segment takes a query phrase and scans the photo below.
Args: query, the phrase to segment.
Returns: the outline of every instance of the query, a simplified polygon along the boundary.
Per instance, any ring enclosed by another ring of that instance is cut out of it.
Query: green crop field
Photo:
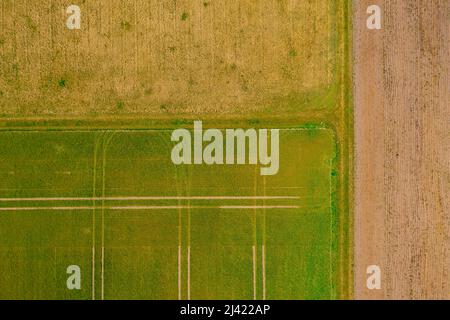
[[[330,298],[336,297],[335,283],[337,271],[335,248],[337,244],[335,199],[336,179],[335,163],[336,147],[333,132],[325,128],[299,128],[282,130],[280,136],[280,172],[275,176],[260,176],[254,165],[226,166],[174,166],[170,159],[170,130],[120,131],[15,131],[0,133],[0,148],[5,151],[0,162],[1,182],[0,235],[2,239],[0,277],[2,298],[62,298],[101,299],[133,298],[168,299],[186,298],[197,299],[247,299],[260,298],[275,299]],[[82,270],[82,291],[69,291],[66,287],[66,267],[77,264]]]

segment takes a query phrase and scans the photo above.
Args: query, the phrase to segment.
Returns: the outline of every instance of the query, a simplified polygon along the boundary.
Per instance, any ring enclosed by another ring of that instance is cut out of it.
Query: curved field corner
[[[0,57],[0,167],[0,234],[5,240],[0,248],[0,268],[1,298],[112,299],[348,299],[353,297],[352,189],[353,123],[351,92],[351,0],[285,1],[266,0],[250,1],[86,1],[81,5],[81,30],[70,30],[65,27],[67,1],[45,1],[5,0],[1,2]],[[274,128],[280,130],[280,168],[277,176],[260,176],[258,165],[174,165],[170,159],[172,130],[178,128],[192,130],[193,120],[202,120],[205,128]],[[83,276],[80,290],[68,290],[66,268],[72,264],[79,266]]]

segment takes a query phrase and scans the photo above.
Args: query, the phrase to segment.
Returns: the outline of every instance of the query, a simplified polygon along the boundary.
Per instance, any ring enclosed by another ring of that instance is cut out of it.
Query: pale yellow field
[[[336,67],[338,2],[325,0],[257,1],[228,0],[224,1],[116,1],[81,1],[82,30],[70,30],[66,28],[66,9],[72,2],[59,0],[30,1],[24,0],[1,0],[0,41],[0,114],[8,116],[128,114],[209,114],[218,112],[225,114],[275,113],[323,109],[333,107],[335,71]]]

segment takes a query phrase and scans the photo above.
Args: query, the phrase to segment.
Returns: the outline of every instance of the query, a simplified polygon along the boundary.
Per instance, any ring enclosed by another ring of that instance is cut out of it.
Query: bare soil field
[[[450,81],[449,77],[450,57],[450,2],[445,0],[407,1],[400,0],[372,1],[354,1],[354,36],[355,130],[356,179],[355,184],[355,297],[359,299],[450,299]],[[372,4],[380,5],[383,12],[382,30],[367,30],[366,25],[366,8]],[[382,284],[381,290],[367,290],[366,285],[366,267],[373,264],[381,266]]]

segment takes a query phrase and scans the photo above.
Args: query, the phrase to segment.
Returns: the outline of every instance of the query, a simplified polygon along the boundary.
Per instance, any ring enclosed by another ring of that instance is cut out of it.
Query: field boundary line
[[[266,272],[265,265],[266,261],[265,260],[265,245],[262,245],[262,273],[263,291],[263,300],[266,300]]]
[[[25,198],[0,198],[0,202],[15,202],[24,201],[28,202],[37,201],[41,202],[44,201],[103,201],[101,200],[109,201],[148,200],[261,200],[265,199],[266,200],[299,199],[302,197],[296,196],[147,196],[137,197],[131,196],[129,197],[41,197],[31,198],[33,197]]]
[[[101,280],[102,284],[101,289],[101,299],[104,300],[104,246],[102,246],[101,253],[101,263],[102,267],[101,274]]]
[[[118,133],[139,132],[150,132],[171,131],[177,128],[175,125],[171,128],[162,128],[158,129],[144,128],[137,127],[132,129],[127,129],[119,128],[115,129],[110,127],[98,127],[91,129],[84,129],[82,130],[69,127],[54,130],[52,131],[59,132],[71,132],[82,133],[101,132],[106,130],[110,132]],[[47,126],[37,130],[35,125],[33,129],[26,129],[22,126],[23,127],[0,127],[0,132],[34,132],[32,133],[46,132],[49,130]],[[301,128],[286,128],[268,127],[268,129],[277,129],[281,131],[305,131],[318,130],[323,131],[332,130],[328,127],[324,127],[320,127],[310,128],[299,127]],[[13,122],[22,121],[27,121],[32,122],[45,120],[48,121],[49,119],[44,117],[40,118],[23,118],[5,117],[1,120]],[[229,129],[228,127],[222,127],[216,129],[223,130]],[[51,120],[65,120],[62,118],[57,118],[55,117]],[[213,123],[219,119],[210,119],[211,123]],[[80,120],[73,118],[68,118],[68,120]],[[186,129],[193,131],[192,126]],[[248,126],[244,128],[252,128],[252,126]],[[211,127],[207,126],[204,128],[207,129]],[[196,120],[193,117],[192,122]],[[137,120],[131,118],[129,120]],[[271,119],[263,119],[268,121]],[[106,119],[103,116],[102,119]]]
[[[96,204],[96,199],[97,167],[97,157],[99,144],[101,139],[99,138],[103,135],[103,131],[98,138],[97,136],[94,147],[94,153],[93,158],[94,162],[93,167],[93,194],[92,205],[95,209],[92,209],[92,262],[92,300],[95,300],[95,257],[96,235],[96,208],[95,210]]]
[[[78,210],[76,211],[85,210],[101,209],[114,210],[163,210],[186,209],[205,209],[212,208],[225,210],[236,209],[299,209],[299,206],[282,206],[284,205],[276,206],[211,206],[179,206],[173,205],[175,206],[110,206],[112,207],[104,206],[106,207],[98,206],[95,207],[91,206],[77,206],[69,207],[65,206],[49,207],[4,207],[0,208],[0,211],[54,211],[58,210],[65,211]]]
[[[261,250],[262,278],[262,299],[265,300],[266,298],[266,280],[265,259],[265,254],[266,234],[266,210],[264,207],[263,212],[263,232],[262,230],[263,236]],[[266,176],[264,176],[263,179],[263,190],[265,196],[266,194]],[[265,205],[265,200],[263,200],[263,204]]]
[[[222,205],[224,206],[220,206],[217,208],[224,209],[296,209],[301,208],[298,206],[292,205],[257,205],[247,206],[241,205],[243,206],[235,205]]]
[[[95,300],[95,245],[93,245],[92,248],[92,300]]]
[[[253,299],[257,301],[257,265],[256,267],[257,261],[257,249],[256,251],[258,241],[257,238],[257,209],[255,209],[254,208],[252,217],[253,231],[253,244],[252,249],[253,259]],[[255,166],[254,175],[254,191],[255,197],[257,194],[257,169]],[[254,203],[255,207],[256,206],[258,202],[255,198]]]
[[[329,185],[329,203],[330,207],[329,211],[330,217],[330,240],[329,257],[330,261],[329,266],[330,270],[329,270],[330,292],[330,301],[333,297],[333,277],[332,273],[333,265],[333,254],[332,250],[333,240],[333,220],[332,199],[332,161],[330,158],[330,164]]]
[[[191,271],[190,264],[190,244],[187,248],[187,300],[190,300],[190,275]]]
[[[256,245],[252,246],[253,270],[253,299],[256,300],[257,300],[256,282],[256,272],[257,274],[256,265]]]
[[[178,300],[181,300],[181,252],[182,248],[180,244],[178,247]]]
[[[102,248],[101,261],[101,300],[104,300],[104,294],[105,262],[105,253],[104,249],[105,239],[105,221],[104,216],[105,204],[106,180],[106,154],[109,144],[113,138],[116,132],[112,132],[108,138],[105,134],[103,137],[103,143],[102,148],[103,146],[102,163],[102,189],[101,212],[101,244]],[[107,131],[108,134],[111,131]]]

